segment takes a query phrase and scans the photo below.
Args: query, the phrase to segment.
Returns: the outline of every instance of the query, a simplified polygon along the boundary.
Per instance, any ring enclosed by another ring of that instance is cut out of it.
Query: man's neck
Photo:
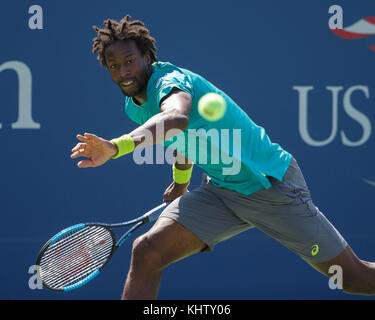
[[[141,93],[138,95],[133,97],[133,102],[138,105],[140,105],[144,104],[147,100],[147,89],[150,78],[153,72],[152,66],[149,67],[151,67],[150,70],[146,85],[145,86]]]

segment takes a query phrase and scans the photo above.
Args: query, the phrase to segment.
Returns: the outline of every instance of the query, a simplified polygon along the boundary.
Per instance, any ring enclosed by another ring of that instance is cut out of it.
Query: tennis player
[[[94,27],[98,35],[94,39],[93,51],[125,96],[125,113],[140,127],[118,138],[107,140],[92,134],[77,135],[78,143],[72,150],[71,158],[86,157],[77,164],[80,168],[96,167],[127,154],[144,145],[151,133],[153,138],[149,144],[162,143],[175,149],[176,160],[173,166],[173,180],[163,195],[165,201],[172,201],[151,229],[134,241],[130,266],[122,297],[124,299],[156,299],[163,269],[174,262],[196,253],[213,249],[216,244],[250,228],[257,228],[269,235],[298,255],[315,269],[327,276],[331,265],[341,266],[343,271],[343,291],[354,294],[373,294],[375,290],[375,264],[359,259],[341,235],[312,202],[309,190],[295,158],[279,145],[272,142],[262,127],[256,125],[249,117],[230,97],[199,75],[166,62],[157,61],[155,40],[141,21],[126,17],[118,22],[111,19],[104,21],[105,28]],[[229,141],[229,147],[213,141],[208,135],[199,138],[206,139],[207,151],[193,152],[195,145],[181,146],[174,144],[177,136],[183,136],[187,145],[189,131],[195,129],[224,131],[233,138],[233,129],[240,129],[241,136]],[[209,122],[200,116],[197,110],[198,100],[207,92],[217,92],[227,101],[227,112],[223,118],[214,122]],[[200,166],[204,173],[201,186],[187,193],[193,166]],[[208,156],[214,148],[219,148],[221,158],[213,160]],[[165,128],[162,134],[157,135],[157,126]],[[231,155],[233,164],[222,160]],[[172,129],[177,134],[173,137],[167,135]],[[240,146],[240,153],[232,151]],[[207,161],[200,160],[208,155]]]

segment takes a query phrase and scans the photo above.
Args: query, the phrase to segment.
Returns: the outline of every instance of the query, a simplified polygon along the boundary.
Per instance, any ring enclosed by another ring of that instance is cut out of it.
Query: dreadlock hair
[[[102,29],[94,25],[93,28],[97,33],[97,37],[93,38],[93,48],[92,52],[98,54],[98,59],[103,66],[106,66],[105,55],[105,49],[116,41],[134,40],[143,55],[149,52],[152,63],[157,61],[155,39],[150,34],[149,30],[145,27],[143,22],[139,20],[130,21],[131,15],[126,15],[120,22],[110,19],[105,20],[104,24],[106,28]]]

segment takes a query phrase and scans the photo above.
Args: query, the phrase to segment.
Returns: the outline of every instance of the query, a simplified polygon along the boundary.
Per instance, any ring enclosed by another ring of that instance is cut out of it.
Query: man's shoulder
[[[153,66],[154,71],[159,73],[168,72],[175,70],[180,70],[181,68],[175,65],[170,62],[166,62],[158,61],[156,62],[154,62],[152,66]]]
[[[156,86],[160,85],[162,81],[183,79],[186,75],[186,71],[183,69],[168,62],[158,62],[153,64],[153,72],[152,77],[156,83]]]
[[[188,88],[192,88],[192,82],[190,77],[186,70],[175,65],[169,62],[157,62],[153,64],[153,73],[150,79],[150,88],[149,88],[152,92],[157,93],[164,87],[176,84],[180,84],[185,86]]]

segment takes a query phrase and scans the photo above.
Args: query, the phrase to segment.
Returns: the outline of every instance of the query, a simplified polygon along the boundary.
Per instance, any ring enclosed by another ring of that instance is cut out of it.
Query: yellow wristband
[[[118,149],[118,153],[114,156],[111,158],[116,159],[126,154],[133,152],[135,148],[135,144],[133,140],[130,135],[126,134],[118,138],[112,139],[111,142],[115,144],[117,144],[116,145]]]
[[[191,178],[193,167],[193,163],[190,168],[185,170],[181,170],[177,168],[176,167],[174,163],[173,165],[173,179],[176,183],[181,184],[185,184],[189,182]]]

